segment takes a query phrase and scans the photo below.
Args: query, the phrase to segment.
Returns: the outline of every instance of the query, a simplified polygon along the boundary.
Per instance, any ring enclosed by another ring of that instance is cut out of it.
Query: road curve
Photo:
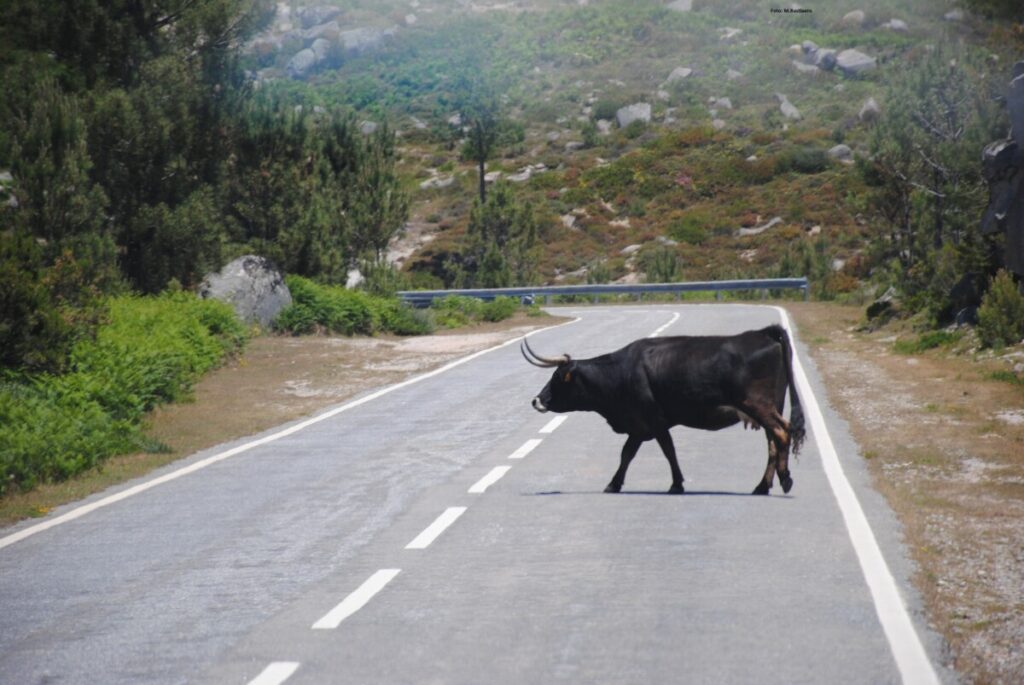
[[[0,533],[0,683],[533,683],[955,682],[941,666],[940,640],[923,625],[897,523],[871,485],[843,423],[830,411],[813,367],[796,344],[807,379],[805,393],[824,405],[800,458],[792,466],[795,487],[788,496],[750,497],[767,459],[763,435],[737,427],[716,433],[673,429],[688,495],[668,497],[669,467],[653,442],[641,448],[620,495],[603,494],[623,443],[595,414],[539,415],[528,404],[549,375],[523,362],[515,345],[506,345],[306,422],[203,453],[138,482],[53,513],[48,528],[31,522]],[[650,334],[726,334],[778,322],[775,308],[739,304],[560,309],[580,321],[539,332],[530,341],[540,354],[591,357]],[[875,542],[876,559],[861,548],[865,534]],[[852,496],[861,518],[849,513],[844,497]],[[840,495],[840,476],[851,492]]]

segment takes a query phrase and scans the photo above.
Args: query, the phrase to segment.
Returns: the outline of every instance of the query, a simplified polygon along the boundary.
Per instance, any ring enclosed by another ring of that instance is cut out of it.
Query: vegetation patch
[[[68,372],[60,375],[46,374],[32,375],[9,372],[0,377],[0,495],[12,489],[28,490],[37,483],[63,480],[98,465],[109,456],[129,451],[162,449],[160,445],[144,439],[138,428],[144,414],[158,405],[185,398],[200,375],[243,347],[247,334],[229,306],[182,293],[154,297],[124,296],[109,301],[109,322],[99,328],[95,338],[79,341],[73,348]]]

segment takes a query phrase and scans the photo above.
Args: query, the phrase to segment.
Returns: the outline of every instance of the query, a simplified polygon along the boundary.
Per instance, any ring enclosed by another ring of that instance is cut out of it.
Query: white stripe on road
[[[237,446],[117,493],[75,508],[66,513],[25,528],[0,539],[0,550],[33,535],[84,516],[92,512],[200,470],[249,450],[275,441],[393,392],[439,375],[489,353],[508,346],[539,333],[575,323],[581,319],[577,318],[568,322],[530,332],[524,335],[456,360],[430,372],[384,388],[269,435]]]
[[[539,445],[544,441],[541,439],[530,439],[508,457],[510,459],[522,459],[535,449]]]
[[[566,421],[568,417],[564,415],[554,418],[538,431],[541,434],[552,434],[560,425]]]
[[[279,685],[287,680],[292,675],[296,672],[300,665],[298,662],[273,662],[266,667],[258,676],[250,681],[248,685]]]
[[[677,311],[668,322],[654,331],[653,333],[648,336],[652,338],[657,337],[678,320],[680,315]]]
[[[466,507],[450,507],[444,512],[429,526],[404,548],[406,549],[425,549],[466,511]]]
[[[379,592],[400,573],[400,569],[382,569],[375,573],[327,614],[313,625],[312,629],[336,629],[340,623],[361,609]]]
[[[498,466],[493,469],[485,476],[467,490],[469,494],[482,494],[492,485],[502,478],[512,467],[507,465],[505,466]]]
[[[779,307],[774,307],[779,313],[782,325],[787,331],[793,344],[792,368],[806,415],[819,448],[824,470],[839,506],[860,565],[873,599],[878,616],[889,643],[903,682],[907,684],[938,685],[940,681],[915,629],[891,571],[886,562],[868,521],[852,487],[844,472],[826,425],[824,417],[813,393],[795,346],[795,340],[787,312]]]

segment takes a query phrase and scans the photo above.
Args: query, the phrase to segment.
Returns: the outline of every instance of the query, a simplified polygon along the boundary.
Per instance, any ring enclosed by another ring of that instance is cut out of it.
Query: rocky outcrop
[[[798,120],[802,118],[802,116],[798,109],[789,101],[787,96],[780,93],[776,93],[776,97],[780,103],[780,110],[787,119]]]
[[[981,222],[982,234],[1005,233],[1005,266],[1012,272],[1024,277],[1024,60],[1014,65],[1013,76],[1006,98],[1010,116],[1011,130],[1009,138],[990,143],[984,150],[982,172],[989,186],[990,200]]]
[[[876,59],[854,49],[848,49],[839,53],[836,57],[836,67],[847,76],[856,76],[875,69],[877,65]]]
[[[620,128],[625,128],[635,121],[641,121],[645,123],[651,123],[652,113],[652,106],[648,103],[634,103],[634,104],[621,108],[616,113],[616,119]]]
[[[199,296],[214,299],[231,304],[239,318],[247,323],[268,327],[282,310],[292,304],[292,297],[281,272],[267,258],[251,255],[247,255],[232,261],[216,273],[207,274],[199,287]]]

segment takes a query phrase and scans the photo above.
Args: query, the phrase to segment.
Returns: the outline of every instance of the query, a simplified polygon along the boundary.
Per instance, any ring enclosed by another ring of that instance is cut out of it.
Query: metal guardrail
[[[418,308],[430,306],[433,300],[452,295],[472,297],[488,301],[500,296],[505,296],[527,301],[535,301],[541,297],[549,304],[552,297],[560,296],[597,297],[601,295],[641,295],[650,293],[665,294],[680,294],[684,292],[715,292],[718,298],[723,291],[748,290],[762,291],[788,289],[801,289],[805,300],[809,298],[809,283],[806,277],[797,278],[764,279],[678,283],[583,285],[555,286],[529,286],[509,288],[446,290],[403,291],[396,293],[400,299]]]

